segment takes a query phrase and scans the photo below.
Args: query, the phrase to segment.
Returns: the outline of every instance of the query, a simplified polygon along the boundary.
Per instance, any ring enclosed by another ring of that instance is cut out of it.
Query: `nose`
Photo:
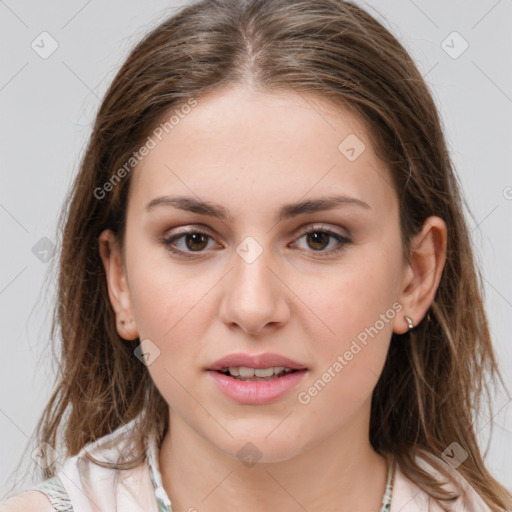
[[[231,328],[237,326],[247,333],[258,335],[269,329],[276,328],[285,324],[290,316],[288,296],[288,289],[282,281],[277,272],[272,269],[270,260],[264,251],[258,258],[251,262],[235,253],[234,260],[234,267],[225,280],[219,313],[222,321]]]

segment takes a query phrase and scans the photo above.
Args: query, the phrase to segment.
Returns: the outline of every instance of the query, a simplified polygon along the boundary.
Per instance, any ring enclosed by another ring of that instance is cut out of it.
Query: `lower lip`
[[[251,405],[255,405],[266,404],[277,400],[293,389],[304,376],[307,371],[305,369],[289,373],[281,377],[265,381],[246,381],[238,380],[232,377],[216,371],[208,371],[214,380],[219,389],[228,397],[242,404]]]

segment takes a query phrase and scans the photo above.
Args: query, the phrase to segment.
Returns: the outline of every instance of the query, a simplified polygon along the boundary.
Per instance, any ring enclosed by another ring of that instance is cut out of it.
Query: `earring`
[[[412,318],[406,315],[405,314],[405,319],[408,325],[409,330],[414,328],[414,326]]]

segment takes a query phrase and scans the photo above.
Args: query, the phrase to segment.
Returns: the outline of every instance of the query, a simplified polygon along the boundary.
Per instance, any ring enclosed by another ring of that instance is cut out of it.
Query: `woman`
[[[162,23],[133,50],[105,96],[65,214],[56,321],[63,339],[63,373],[40,422],[42,481],[36,488],[7,499],[4,510],[134,510],[215,511],[227,508],[341,511],[506,510],[512,506],[512,495],[485,469],[472,421],[488,375],[498,375],[460,194],[434,103],[423,79],[406,51],[382,25],[357,6],[338,0],[261,1],[217,0],[194,3]],[[64,451],[63,465],[54,455]]]

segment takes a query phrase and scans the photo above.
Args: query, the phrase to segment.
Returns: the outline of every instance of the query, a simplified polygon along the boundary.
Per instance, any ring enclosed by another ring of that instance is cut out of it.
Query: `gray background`
[[[107,87],[132,46],[152,27],[184,2],[100,0],[44,1],[0,0],[0,104],[1,108],[0,187],[1,258],[0,289],[1,340],[0,379],[0,497],[13,488],[30,485],[29,463],[33,446],[27,444],[50,392],[53,373],[48,335],[50,322],[49,312],[54,296],[51,244],[57,243],[55,223],[91,129],[92,118]],[[360,3],[385,23],[409,50],[430,85],[438,105],[460,181],[473,216],[468,216],[478,262],[484,275],[486,308],[498,358],[508,387],[512,390],[512,273],[511,264],[512,174],[510,168],[512,140],[512,78],[510,58],[512,54],[512,0],[449,1],[401,0]],[[512,491],[512,403],[502,392],[496,396],[492,437],[489,419],[483,414],[477,428],[483,450],[490,442],[486,461],[492,473]],[[50,50],[51,39],[39,35],[46,30],[58,44],[56,51],[45,59],[30,46],[39,44],[38,52]],[[20,470],[13,474],[25,448],[25,458]]]

